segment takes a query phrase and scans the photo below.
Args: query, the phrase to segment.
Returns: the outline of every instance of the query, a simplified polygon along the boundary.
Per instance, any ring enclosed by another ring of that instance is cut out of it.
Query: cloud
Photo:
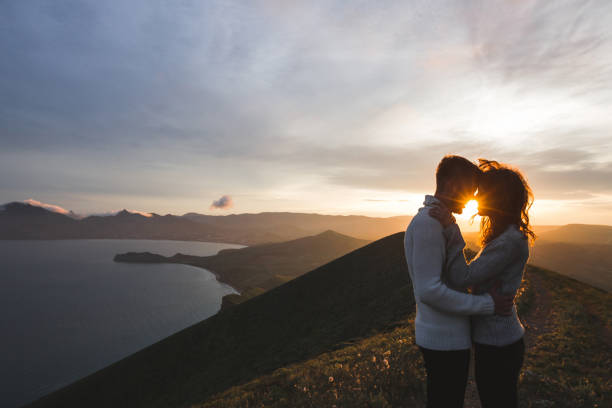
[[[227,195],[223,195],[220,199],[216,200],[213,201],[210,207],[210,209],[227,209],[232,207],[233,206],[233,202],[231,197]]]
[[[469,4],[463,11],[476,66],[486,72],[501,74],[504,81],[513,81],[540,88],[545,85],[557,88],[574,88],[573,92],[603,92],[609,95],[609,91],[601,88],[607,86],[612,79],[612,56],[609,52],[612,40],[609,30],[611,5],[605,1],[566,1],[558,2],[536,1],[522,3],[491,1],[478,1]]]
[[[34,198],[30,198],[22,202],[35,206],[41,207],[50,211],[66,215],[70,215],[71,211],[67,210],[60,206],[55,205],[41,202],[33,199]]]
[[[0,182],[1,194],[43,194],[130,196],[168,204],[193,201],[194,185],[205,191],[232,191],[259,195],[259,199],[276,203],[275,196],[307,184],[310,197],[325,189],[418,192],[433,190],[435,164],[445,153],[457,153],[472,159],[485,157],[515,164],[525,171],[538,197],[555,198],[610,191],[612,153],[609,112],[612,101],[612,3],[605,1],[547,1],[401,2],[392,3],[362,2],[359,7],[348,7],[342,2],[236,2],[154,2],[36,1],[7,2],[0,17],[4,35],[0,36],[0,113],[1,131],[0,174],[11,174]],[[354,194],[360,197],[379,197],[370,192]],[[203,181],[195,174],[215,174]],[[253,205],[241,199],[241,209]]]

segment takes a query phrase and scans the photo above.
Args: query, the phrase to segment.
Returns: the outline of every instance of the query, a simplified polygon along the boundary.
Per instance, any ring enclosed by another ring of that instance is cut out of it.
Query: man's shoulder
[[[438,220],[430,216],[428,207],[421,207],[413,217],[407,228],[407,233],[419,232],[425,230],[429,230],[438,231],[441,235],[443,230],[442,226]]]

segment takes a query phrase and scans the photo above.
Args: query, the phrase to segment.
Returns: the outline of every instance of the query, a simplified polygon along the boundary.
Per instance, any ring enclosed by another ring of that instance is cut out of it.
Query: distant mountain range
[[[329,229],[361,239],[374,240],[392,233],[405,230],[412,217],[402,216],[384,218],[360,216],[344,216],[279,212],[267,212],[256,214],[237,214],[217,216],[188,213],[181,216],[168,214],[163,216],[154,213],[147,215],[123,210],[113,215],[92,215],[79,219],[27,203],[19,202],[11,202],[0,206],[0,239],[91,239],[96,238],[119,239],[162,239],[236,243],[246,245],[265,243],[280,242],[321,233]]]

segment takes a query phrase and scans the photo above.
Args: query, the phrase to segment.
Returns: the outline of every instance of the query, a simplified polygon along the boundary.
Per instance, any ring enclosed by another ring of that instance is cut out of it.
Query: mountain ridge
[[[189,216],[163,215],[152,213],[145,215],[124,209],[113,215],[92,215],[79,219],[27,203],[11,202],[5,204],[0,214],[0,239],[164,239],[232,243],[252,245],[270,242],[280,242],[316,234],[329,229],[354,237],[369,240],[378,239],[395,232],[403,231],[410,220],[411,216],[403,216],[383,218],[350,215],[346,216],[298,213],[271,213],[220,215],[205,215],[193,213]]]

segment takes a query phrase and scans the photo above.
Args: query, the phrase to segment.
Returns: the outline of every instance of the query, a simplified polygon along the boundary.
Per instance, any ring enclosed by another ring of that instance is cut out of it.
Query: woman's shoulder
[[[520,230],[518,226],[513,224],[508,226],[506,230],[488,243],[486,246],[499,247],[501,246],[506,247],[511,246],[516,247],[520,247],[524,246],[528,247],[528,241],[524,233]]]
[[[529,249],[529,243],[528,238],[524,232],[515,224],[509,226],[505,232],[504,231],[506,241],[510,242],[516,247],[523,251]]]

